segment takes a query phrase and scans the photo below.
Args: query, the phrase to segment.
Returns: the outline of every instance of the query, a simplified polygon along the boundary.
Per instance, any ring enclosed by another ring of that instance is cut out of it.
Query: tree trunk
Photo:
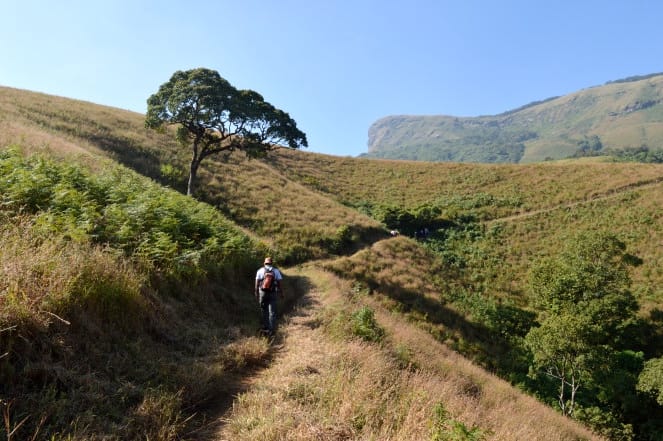
[[[574,411],[575,407],[575,397],[576,393],[580,386],[580,379],[576,378],[576,374],[574,372],[572,375],[572,382],[570,385],[571,390],[570,403],[570,408],[568,412],[568,416],[573,416]]]
[[[197,172],[198,166],[199,168],[200,161],[194,158],[191,162],[190,167],[190,171],[187,189],[187,196],[191,196],[193,195],[194,187],[194,183],[196,178]]]
[[[566,416],[567,414],[566,404],[565,397],[565,384],[566,384],[564,376],[561,376],[561,381],[558,400],[562,414]]]

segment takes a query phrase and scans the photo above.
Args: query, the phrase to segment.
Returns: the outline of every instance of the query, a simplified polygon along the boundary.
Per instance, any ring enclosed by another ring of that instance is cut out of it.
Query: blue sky
[[[176,71],[204,67],[216,70],[237,88],[256,90],[275,106],[289,113],[308,137],[311,151],[351,157],[367,152],[368,126],[383,116],[398,114],[439,114],[459,116],[493,115],[547,97],[562,95],[624,77],[663,71],[663,34],[661,27],[663,3],[658,0],[562,0],[558,1],[392,0],[298,0],[170,1],[134,0],[98,1],[5,0],[0,3],[0,85],[74,98],[145,113],[147,98]]]

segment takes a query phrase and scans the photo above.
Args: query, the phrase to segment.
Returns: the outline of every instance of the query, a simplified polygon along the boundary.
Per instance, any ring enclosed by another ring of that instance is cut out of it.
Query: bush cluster
[[[147,264],[161,272],[178,278],[194,276],[202,270],[216,264],[246,258],[247,251],[254,248],[248,238],[210,206],[196,202],[174,191],[165,189],[120,166],[110,167],[97,174],[87,172],[78,166],[59,162],[39,156],[23,157],[15,147],[0,153],[0,173],[5,177],[0,183],[0,209],[7,214],[26,214],[33,217],[35,230],[45,236],[52,234],[61,234],[75,241],[103,244],[122,251],[125,255]]]

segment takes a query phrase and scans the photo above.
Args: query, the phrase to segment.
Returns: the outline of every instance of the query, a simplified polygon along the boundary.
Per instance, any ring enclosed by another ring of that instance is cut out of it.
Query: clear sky
[[[276,107],[288,112],[308,138],[311,151],[353,157],[367,151],[368,128],[376,119],[393,114],[439,114],[459,116],[493,115],[535,101],[566,94],[621,78],[663,71],[663,2],[659,0],[381,0],[177,0],[0,0],[0,85],[48,93],[145,113],[147,98],[176,71],[200,67],[213,68],[237,88],[255,90]]]

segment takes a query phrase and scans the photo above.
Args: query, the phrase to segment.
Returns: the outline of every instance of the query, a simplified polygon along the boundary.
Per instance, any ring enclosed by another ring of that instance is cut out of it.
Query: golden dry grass
[[[273,364],[253,379],[248,390],[239,396],[225,417],[218,435],[219,440],[414,440],[430,439],[435,406],[441,402],[454,419],[469,428],[477,427],[486,433],[489,440],[545,440],[600,439],[576,423],[563,417],[532,398],[518,392],[503,381],[487,373],[433,339],[430,335],[405,322],[402,316],[391,314],[370,298],[353,296],[351,283],[314,268],[297,269],[297,274],[305,275],[314,285],[305,297],[305,301],[282,328],[283,337],[278,343],[278,357]],[[357,340],[337,340],[326,332],[327,326],[335,317],[347,315],[362,304],[367,304],[376,310],[379,324],[387,330],[388,340],[382,347]],[[396,347],[406,347],[411,355],[411,368],[402,368],[392,355]]]
[[[444,340],[451,344],[483,332],[446,301],[462,281],[417,243],[402,237],[381,241],[349,257],[321,263],[326,268],[360,283],[353,286],[312,269],[296,272],[319,283],[311,301],[319,303],[319,313],[302,309],[303,318],[293,317],[277,359],[238,400],[223,433],[227,439],[427,439],[434,405],[441,401],[456,420],[494,432],[491,439],[593,439],[581,429],[474,366],[438,342]],[[645,260],[635,273],[636,289],[647,310],[663,305],[661,247],[661,214],[663,165],[615,164],[585,161],[522,165],[437,164],[344,158],[286,150],[272,153],[267,161],[247,161],[240,155],[205,163],[200,172],[200,197],[214,205],[285,258],[298,262],[352,251],[339,245],[344,228],[349,228],[355,247],[370,244],[385,234],[380,224],[345,205],[365,201],[411,208],[451,198],[468,198],[483,193],[511,203],[480,206],[480,219],[498,219],[487,227],[501,229],[501,234],[480,244],[501,266],[475,269],[498,275],[491,281],[489,296],[522,297],[527,269],[534,259],[554,252],[568,234],[582,229],[604,228],[619,232],[632,252]],[[18,143],[27,150],[47,149],[60,154],[74,153],[94,168],[100,153],[181,189],[182,179],[170,182],[160,171],[160,165],[187,166],[188,151],[179,147],[171,136],[144,130],[142,115],[66,99],[0,87],[0,143]],[[169,365],[196,400],[217,387],[223,395],[231,392],[215,383],[227,380],[227,372],[264,364],[268,350],[260,340],[238,336],[225,339],[218,351],[208,347],[220,331],[195,329],[184,347],[193,347],[205,339],[205,356],[182,365]],[[370,289],[376,297],[361,299],[377,311],[378,322],[389,331],[387,349],[358,342],[338,342],[324,333],[324,324],[353,306],[347,293]],[[69,275],[66,268],[53,268],[57,246],[38,252],[43,257],[25,264],[16,274],[43,274],[43,267],[53,272],[43,288],[56,293]],[[158,422],[158,408],[177,407],[181,397],[170,390],[161,406],[157,398],[148,396],[137,412]],[[418,369],[404,371],[392,354],[403,348]],[[85,251],[71,260],[83,259],[110,268],[119,265],[109,256],[89,259]],[[160,333],[168,327],[168,320],[156,318],[150,313]],[[178,318],[178,329],[184,329],[196,315]],[[159,305],[164,311],[187,310],[179,305]],[[229,310],[219,314],[223,321],[233,314],[247,312]],[[240,287],[224,286],[223,296]],[[422,330],[404,322],[405,318],[420,325]],[[386,311],[407,312],[401,318]]]
[[[575,205],[537,213],[527,216],[496,222],[503,231],[500,237],[504,260],[501,280],[495,285],[497,293],[514,289],[525,290],[526,281],[525,276],[533,260],[559,252],[561,245],[578,231],[591,229],[609,231],[617,235],[626,243],[628,252],[642,259],[642,265],[632,268],[633,289],[642,305],[643,311],[647,311],[655,307],[660,307],[663,300],[662,282],[663,278],[663,257],[661,251],[663,244],[663,213],[660,208],[663,203],[663,182],[622,192],[611,197]]]
[[[334,251],[333,241],[338,240],[340,229],[349,228],[356,236],[357,242],[370,242],[376,237],[386,236],[383,227],[376,221],[306,187],[290,179],[288,170],[280,172],[269,166],[270,159],[262,161],[244,159],[241,154],[233,154],[225,161],[211,161],[201,173],[201,182],[207,196],[203,196],[225,212],[239,224],[252,230],[268,244],[276,249],[288,250],[292,253],[306,253],[308,258],[323,257]]]
[[[45,326],[58,318],[64,308],[70,308],[72,303],[85,304],[91,294],[102,297],[106,294],[94,292],[95,287],[118,290],[108,296],[122,296],[107,302],[99,302],[100,306],[115,304],[123,306],[121,311],[109,309],[97,312],[109,319],[123,317],[125,324],[138,319],[139,311],[144,307],[140,294],[141,287],[146,283],[145,275],[136,270],[128,261],[99,247],[76,244],[63,238],[36,238],[27,219],[18,221],[14,218],[12,223],[0,223],[0,260],[2,264],[0,271],[0,326],[21,322],[26,319]]]
[[[288,176],[344,202],[355,203],[363,201],[411,208],[453,197],[471,197],[478,193],[486,193],[501,199],[514,199],[522,202],[518,207],[489,207],[488,218],[502,217],[544,208],[549,208],[578,201],[585,201],[629,187],[641,185],[663,179],[663,164],[612,163],[580,161],[571,163],[567,161],[524,165],[502,165],[416,162],[343,158],[309,153],[283,150],[274,163],[281,171],[289,171]]]

